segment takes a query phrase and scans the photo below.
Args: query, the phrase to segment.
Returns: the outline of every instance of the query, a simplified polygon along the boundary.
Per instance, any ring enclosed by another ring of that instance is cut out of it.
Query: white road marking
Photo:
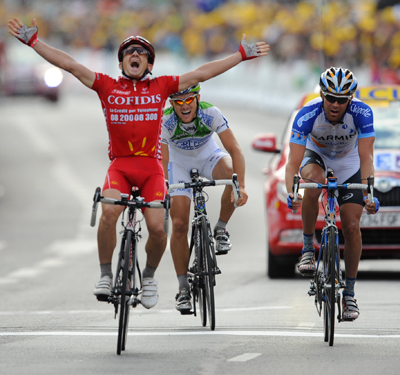
[[[131,331],[127,334],[130,336],[188,336],[211,335],[242,336],[258,336],[281,337],[322,337],[324,333],[281,331],[215,331],[205,330],[203,331],[194,331],[190,332],[186,331],[176,331],[162,332],[144,331],[140,332],[136,331]],[[0,336],[117,336],[117,332],[71,331],[42,331],[38,332],[32,331],[27,331],[25,332],[0,332]],[[367,339],[373,338],[380,339],[400,339],[400,334],[396,335],[364,334],[341,334],[335,333],[335,337]]]
[[[228,312],[233,311],[247,311],[266,310],[285,309],[290,309],[294,307],[292,306],[261,306],[259,307],[238,308],[221,308],[216,310],[221,311]]]
[[[307,329],[314,328],[316,324],[314,323],[307,322],[303,322],[301,323],[295,328],[300,329]]]
[[[45,252],[52,254],[48,257],[27,267],[23,267],[11,272],[0,278],[0,285],[6,285],[18,283],[21,279],[38,277],[39,276],[49,269],[62,266],[65,262],[67,258],[77,256],[95,251],[97,247],[95,238],[90,240],[77,238],[70,240],[59,240],[55,241],[46,248]]]
[[[51,314],[58,315],[83,314],[113,314],[113,309],[108,309],[106,310],[51,310],[29,311],[0,311],[0,316],[27,315],[42,315],[46,314],[51,315]],[[291,306],[259,306],[261,307],[238,308],[217,308],[215,312],[227,312],[225,311],[234,312],[251,311],[268,310],[287,309],[291,309]],[[135,313],[140,314],[162,314],[171,313],[176,314],[176,309],[166,309],[148,310],[142,309],[139,311],[135,311]]]
[[[227,361],[238,362],[246,362],[255,358],[261,355],[261,353],[246,353],[241,355],[240,355],[227,360]]]

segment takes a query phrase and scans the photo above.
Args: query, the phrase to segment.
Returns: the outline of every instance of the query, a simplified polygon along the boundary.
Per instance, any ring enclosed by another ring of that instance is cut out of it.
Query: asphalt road
[[[356,322],[337,325],[334,347],[330,347],[322,340],[322,321],[307,293],[309,281],[299,276],[290,280],[271,280],[266,277],[266,238],[262,170],[268,159],[268,155],[252,151],[250,144],[255,134],[265,132],[282,132],[287,116],[234,107],[220,107],[242,145],[247,161],[246,187],[249,194],[249,204],[237,210],[228,227],[234,247],[229,255],[221,257],[219,263],[222,273],[217,277],[216,298],[216,331],[201,327],[199,317],[181,316],[173,309],[177,284],[168,248],[157,272],[160,300],[155,308],[146,311],[141,305],[132,312],[127,348],[121,356],[115,355],[117,325],[112,306],[97,301],[92,294],[93,287],[99,276],[95,229],[89,226],[91,203],[95,188],[102,185],[108,163],[107,152],[107,134],[100,104],[95,93],[66,96],[56,105],[37,99],[2,99],[0,129],[0,374],[90,374],[129,373],[160,374],[186,373],[197,374],[286,374],[295,372],[299,374],[322,373],[398,374],[400,338],[400,263],[396,261],[366,261],[362,263],[356,289],[361,315]],[[221,188],[213,188],[208,205],[212,224],[217,218]],[[143,262],[146,234],[140,244]]]

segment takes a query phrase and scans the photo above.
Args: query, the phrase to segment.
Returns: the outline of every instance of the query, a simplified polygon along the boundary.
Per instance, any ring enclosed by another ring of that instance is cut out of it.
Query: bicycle
[[[336,223],[336,206],[338,206],[336,196],[339,189],[355,189],[366,190],[368,193],[368,198],[370,202],[374,202],[373,193],[374,176],[367,177],[368,184],[353,183],[337,184],[337,180],[332,169],[328,167],[327,180],[327,184],[313,183],[300,183],[300,177],[295,174],[293,183],[294,201],[297,200],[299,189],[324,189],[327,199],[325,206],[325,225],[322,230],[320,247],[317,261],[316,270],[313,277],[310,281],[310,289],[307,295],[315,297],[315,303],[318,314],[321,318],[322,304],[324,315],[324,341],[329,342],[329,346],[333,346],[334,339],[335,317],[335,306],[337,303],[338,309],[337,319],[339,323],[343,321],[341,310],[340,289],[345,288],[345,283],[343,279],[340,262],[339,233]],[[321,200],[322,207],[325,204]],[[292,212],[296,213],[297,209]]]
[[[121,200],[102,197],[100,188],[98,187],[95,192],[90,225],[95,227],[97,208],[98,202],[108,204],[125,206],[121,220],[122,228],[123,226],[120,250],[118,257],[117,267],[113,284],[111,295],[107,297],[98,297],[99,300],[105,301],[114,305],[116,319],[119,309],[119,318],[117,348],[118,356],[125,349],[127,338],[129,319],[130,307],[134,308],[141,303],[139,297],[142,291],[142,281],[137,252],[137,243],[141,237],[141,220],[137,220],[137,211],[142,208],[165,208],[164,228],[164,232],[168,234],[168,219],[170,204],[170,199],[167,193],[165,200],[160,202],[145,202],[137,187],[132,187],[131,199],[129,194],[121,194]]]
[[[201,179],[197,169],[191,169],[190,174],[192,181],[175,184],[169,186],[169,191],[175,189],[185,189],[189,188],[193,189],[194,216],[192,220],[191,227],[190,254],[194,254],[192,265],[188,270],[189,282],[191,285],[191,289],[193,304],[193,311],[185,313],[197,316],[196,307],[197,303],[199,307],[202,326],[205,327],[207,323],[207,312],[211,331],[215,329],[215,303],[214,288],[216,284],[215,276],[222,273],[217,264],[212,229],[207,215],[206,206],[206,200],[207,194],[202,190],[206,187],[213,186],[228,185],[232,185],[235,198],[235,208],[237,199],[240,197],[239,187],[236,174],[233,174],[232,180],[217,180],[205,181]]]

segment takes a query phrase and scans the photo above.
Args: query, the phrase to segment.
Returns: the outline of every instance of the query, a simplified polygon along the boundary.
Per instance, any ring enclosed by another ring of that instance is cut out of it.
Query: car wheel
[[[295,267],[296,261],[290,257],[286,258],[274,256],[268,247],[267,271],[267,275],[272,279],[281,278],[293,278],[295,275]]]

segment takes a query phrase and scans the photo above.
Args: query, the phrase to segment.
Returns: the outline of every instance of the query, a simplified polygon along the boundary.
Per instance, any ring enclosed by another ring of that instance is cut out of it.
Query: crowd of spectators
[[[271,56],[281,63],[301,59],[312,62],[318,67],[333,65],[341,65],[349,67],[370,65],[375,81],[397,81],[397,71],[400,67],[400,5],[389,6],[379,9],[379,0],[283,0],[185,0],[73,0],[69,1],[53,0],[0,0],[0,17],[3,27],[7,24],[8,19],[16,15],[29,25],[32,18],[36,18],[40,27],[40,36],[55,45],[115,50],[123,39],[130,35],[142,35],[153,43],[157,51],[170,51],[188,58],[203,56],[209,58],[236,51],[244,32],[250,41],[264,40],[271,45]]]

